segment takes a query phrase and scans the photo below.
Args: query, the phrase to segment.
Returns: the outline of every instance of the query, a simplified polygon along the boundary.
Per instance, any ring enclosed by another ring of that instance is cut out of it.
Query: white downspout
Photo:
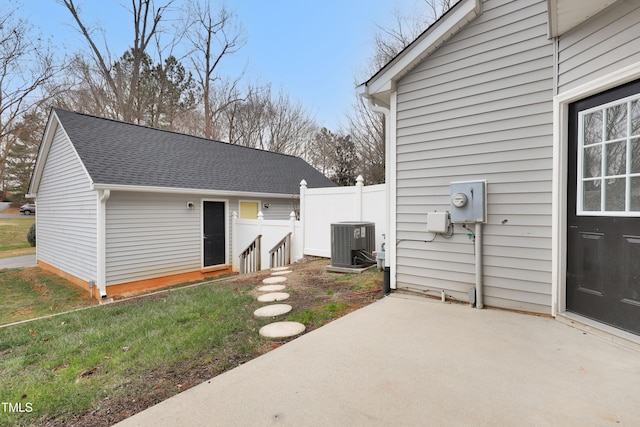
[[[96,283],[100,293],[100,297],[103,298],[107,296],[106,289],[106,203],[110,196],[110,190],[106,189],[104,190],[98,190],[97,223],[97,278]]]
[[[390,267],[391,255],[391,251],[395,252],[395,244],[390,241],[390,237],[396,233],[391,233],[390,213],[391,203],[390,205],[391,181],[391,168],[390,131],[390,109],[385,106],[378,105],[372,97],[367,97],[368,104],[371,111],[383,114],[384,118],[385,132],[384,139],[385,137],[385,191],[385,228],[387,239],[385,246],[385,250],[388,254],[385,258],[385,267]]]

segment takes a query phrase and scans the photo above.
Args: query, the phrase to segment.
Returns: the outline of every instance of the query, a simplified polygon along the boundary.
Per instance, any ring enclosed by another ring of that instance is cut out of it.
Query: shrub
[[[36,245],[36,226],[35,221],[30,228],[27,234],[27,239],[31,246],[31,247],[35,247]]]

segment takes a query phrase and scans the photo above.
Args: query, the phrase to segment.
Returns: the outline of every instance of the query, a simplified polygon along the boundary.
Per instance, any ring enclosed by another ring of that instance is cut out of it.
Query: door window
[[[580,112],[578,118],[578,192],[577,214],[582,215],[633,216],[640,215],[640,93],[633,96]]]

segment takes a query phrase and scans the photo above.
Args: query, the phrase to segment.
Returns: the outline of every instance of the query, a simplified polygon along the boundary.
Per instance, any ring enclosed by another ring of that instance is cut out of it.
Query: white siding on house
[[[240,214],[239,205],[240,200],[245,201],[260,201],[259,211],[262,211],[265,220],[289,220],[290,214],[292,211],[299,212],[299,198],[293,196],[289,199],[283,198],[261,198],[259,199],[254,197],[238,198],[230,198],[230,212],[234,211]],[[269,204],[268,208],[263,207],[265,203]]]
[[[396,175],[397,287],[438,294],[443,289],[455,298],[466,301],[469,289],[475,285],[474,243],[460,225],[455,226],[455,235],[449,240],[439,237],[428,243],[434,235],[426,232],[427,212],[449,210],[449,184],[455,181],[488,180],[488,224],[484,226],[484,304],[492,306],[548,313],[551,309],[551,235],[553,51],[553,44],[547,37],[547,2],[535,0],[503,2],[489,0],[483,3],[483,13],[432,54],[397,84],[397,171]]]
[[[65,133],[59,126],[54,135],[50,149],[46,161],[37,195],[37,259],[85,281],[96,280],[97,257],[96,230],[97,202],[96,193],[90,189],[90,180]]]
[[[112,191],[106,206],[107,223],[106,228],[106,285],[111,285],[195,271],[202,267],[201,207],[199,197],[150,193],[122,192]],[[195,209],[186,209],[187,201],[194,201]]]
[[[558,79],[559,93],[563,92],[629,65],[640,62],[640,49],[638,49],[638,40],[640,33],[640,1],[619,1],[610,8],[567,33],[559,38],[559,75]]]
[[[186,195],[111,191],[111,196],[107,202],[106,283],[112,285],[195,271],[202,267],[202,225],[201,200],[227,200],[228,221],[227,225],[228,265],[232,263],[231,213],[239,210],[239,200],[258,200],[254,198],[231,197],[210,195]],[[261,199],[260,203],[270,203],[269,209],[263,209],[266,219],[288,219],[291,211],[291,201],[287,199]],[[187,209],[186,204],[190,201],[194,203],[194,209]]]

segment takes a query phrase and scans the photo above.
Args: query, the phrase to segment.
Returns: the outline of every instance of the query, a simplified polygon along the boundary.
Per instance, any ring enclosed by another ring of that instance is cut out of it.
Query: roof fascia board
[[[463,26],[481,13],[481,0],[460,0],[443,20],[438,21],[425,31],[415,42],[410,45],[388,64],[366,84],[368,95],[373,95],[384,92],[390,92],[395,90],[395,83],[444,42],[460,30]]]
[[[557,0],[547,0],[548,6],[547,4],[548,20],[548,38],[552,38],[558,35],[558,27]]]
[[[237,191],[219,190],[199,189],[185,188],[163,187],[136,186],[117,184],[93,184],[91,188],[94,190],[105,190],[131,192],[160,193],[213,196],[232,196],[243,197],[266,198],[284,198],[299,197],[299,193],[288,194],[276,193],[247,192]]]

